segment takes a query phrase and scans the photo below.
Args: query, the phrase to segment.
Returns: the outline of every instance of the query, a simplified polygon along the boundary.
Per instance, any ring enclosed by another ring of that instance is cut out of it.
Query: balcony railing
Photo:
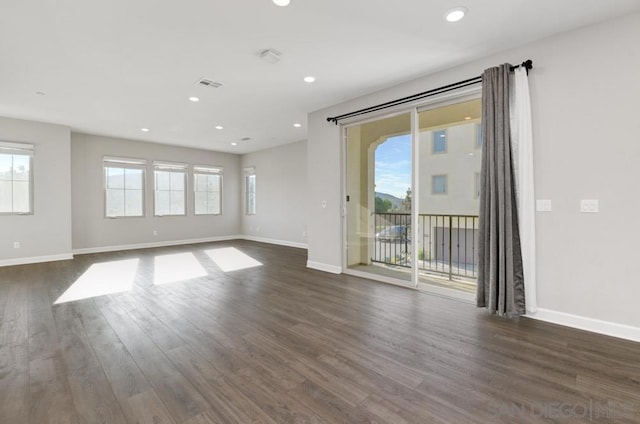
[[[456,277],[462,277],[475,279],[477,275],[477,264],[478,216],[466,215],[419,214],[418,219],[418,229],[419,245],[416,251],[418,268],[423,271],[447,276],[450,280]],[[411,220],[411,215],[404,213],[375,213],[374,222],[376,235],[373,249],[372,262],[404,267],[412,267],[411,248],[412,241]]]

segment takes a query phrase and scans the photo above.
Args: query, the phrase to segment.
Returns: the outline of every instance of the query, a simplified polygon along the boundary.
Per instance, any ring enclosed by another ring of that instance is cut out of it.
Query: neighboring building
[[[420,183],[419,181],[420,193],[416,197],[419,201],[419,214],[478,215],[479,205],[478,179],[481,165],[481,143],[478,142],[480,129],[480,120],[464,122],[420,132],[419,136],[420,150],[419,167]]]

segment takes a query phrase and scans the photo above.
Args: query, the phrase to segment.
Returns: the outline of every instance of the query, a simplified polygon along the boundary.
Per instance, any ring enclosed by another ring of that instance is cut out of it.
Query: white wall
[[[70,128],[63,126],[0,117],[0,140],[6,141],[30,143],[35,145],[33,166],[34,190],[34,215],[0,215],[0,265],[13,264],[66,257],[71,256],[71,196],[70,165]],[[19,240],[21,247],[15,250],[12,244]]]
[[[70,258],[72,251],[81,252],[108,250],[112,248],[223,238],[233,238],[245,235],[258,240],[283,242],[290,245],[306,247],[306,195],[307,189],[306,156],[306,140],[242,156],[216,152],[70,132],[69,127],[0,117],[0,140],[35,144],[34,167],[34,215],[0,216],[0,266],[4,265]],[[153,159],[203,165],[215,165],[224,167],[223,188],[223,214],[219,216],[194,216],[193,211],[193,191],[189,180],[187,216],[173,217],[153,217]],[[148,160],[145,200],[146,214],[144,218],[104,218],[103,156],[143,158]],[[242,202],[243,192],[241,162],[244,166],[255,165],[258,177],[257,215],[245,217]],[[21,249],[12,248],[15,241],[21,242]]]
[[[364,97],[311,113],[309,117],[308,162],[309,188],[309,223],[308,227],[309,261],[333,268],[341,266],[341,128],[326,121],[326,117],[337,115],[479,75],[484,69],[505,62],[517,63],[530,58],[535,62],[530,76],[535,144],[536,198],[553,200],[553,212],[537,214],[538,266],[538,298],[540,307],[558,317],[567,313],[595,326],[599,323],[585,318],[640,327],[640,316],[637,303],[640,298],[637,265],[640,252],[636,240],[637,229],[632,225],[640,208],[640,198],[635,187],[640,179],[640,122],[637,105],[640,98],[640,82],[637,76],[640,65],[640,13],[560,35],[410,82]],[[600,199],[600,214],[583,214],[579,213],[579,201],[586,198]],[[321,201],[327,201],[327,208],[321,208]]]
[[[96,249],[115,246],[207,239],[239,235],[240,229],[240,156],[224,153],[91,135],[72,133],[71,140],[73,211],[73,250]],[[178,162],[201,165],[215,165],[224,167],[223,186],[223,214],[214,216],[193,214],[193,185],[190,177],[187,192],[187,216],[155,217],[153,209],[153,177],[152,164],[153,160]],[[109,219],[104,217],[103,156],[131,157],[147,159],[148,165],[146,176],[146,216],[142,218],[123,218]],[[158,230],[158,236],[153,235],[154,230]]]
[[[293,246],[306,247],[307,211],[307,141],[298,142],[243,155],[241,162],[243,167],[255,166],[256,172],[256,215],[246,215],[243,202],[241,213],[242,217],[242,233],[250,238],[282,242]]]

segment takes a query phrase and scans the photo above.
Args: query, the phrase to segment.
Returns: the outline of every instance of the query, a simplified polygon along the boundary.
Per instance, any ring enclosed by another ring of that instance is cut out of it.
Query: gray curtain
[[[486,308],[492,313],[510,317],[517,316],[525,313],[525,299],[523,269],[518,224],[515,178],[513,172],[511,148],[509,102],[509,88],[510,64],[506,64],[485,70],[482,77],[483,88],[482,92],[483,110],[482,123],[483,145],[481,173],[481,184],[479,230],[479,260],[477,294],[477,306]]]

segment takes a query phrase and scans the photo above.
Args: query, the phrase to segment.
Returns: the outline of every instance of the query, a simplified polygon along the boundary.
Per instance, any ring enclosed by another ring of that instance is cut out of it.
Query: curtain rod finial
[[[518,68],[522,68],[526,69],[528,75],[529,71],[533,68],[533,63],[531,59],[527,59],[529,60],[524,61],[520,64],[519,65],[511,66],[510,70],[513,71]]]

